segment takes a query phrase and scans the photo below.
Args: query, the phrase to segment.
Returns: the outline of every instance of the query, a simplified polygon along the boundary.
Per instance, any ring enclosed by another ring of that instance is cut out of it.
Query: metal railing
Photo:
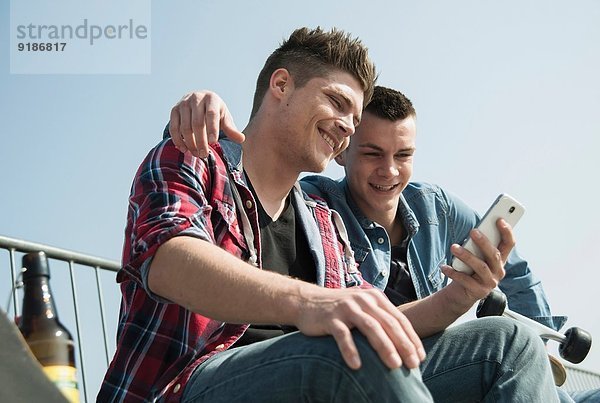
[[[583,391],[600,388],[600,373],[580,368],[570,364],[564,364],[568,374],[565,384],[561,387],[568,391]]]
[[[68,263],[78,346],[78,353],[83,389],[82,393],[86,402],[95,400],[88,398],[89,389],[86,380],[87,373],[84,358],[84,351],[81,334],[81,322],[79,304],[77,294],[77,285],[73,266],[76,264],[93,268],[95,272],[95,281],[102,328],[106,366],[109,365],[111,352],[108,343],[106,319],[100,274],[101,270],[117,272],[121,266],[118,262],[95,257],[88,255],[37,243],[0,236],[0,249],[5,249],[9,252],[12,290],[11,297],[14,317],[19,316],[19,301],[16,290],[19,286],[19,271],[15,262],[15,252],[27,253],[31,252],[44,251],[49,259],[60,260]],[[567,390],[573,391],[600,388],[600,373],[584,370],[565,363],[568,374],[567,381],[563,387]],[[4,276],[1,271],[0,276]]]
[[[18,317],[20,313],[17,291],[20,286],[20,269],[15,262],[15,252],[21,252],[25,253],[42,251],[46,253],[48,258],[68,263],[70,283],[75,320],[80,371],[83,389],[81,393],[86,402],[95,400],[88,398],[89,389],[86,379],[87,375],[82,338],[80,308],[77,292],[77,285],[74,268],[75,264],[92,268],[95,273],[95,282],[101,321],[105,357],[107,367],[110,361],[111,352],[108,343],[108,338],[106,322],[106,316],[100,276],[100,271],[104,270],[112,272],[117,272],[121,266],[118,262],[92,256],[46,245],[7,237],[0,235],[0,249],[5,249],[9,252],[11,282],[12,286],[11,295],[13,316]]]

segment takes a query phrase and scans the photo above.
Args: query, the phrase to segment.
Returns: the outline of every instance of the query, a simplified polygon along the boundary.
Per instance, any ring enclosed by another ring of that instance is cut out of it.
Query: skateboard
[[[569,328],[564,334],[558,332],[540,323],[510,310],[506,308],[507,304],[506,296],[501,292],[497,290],[493,290],[486,298],[480,301],[477,307],[476,314],[477,318],[488,316],[503,316],[511,318],[524,324],[535,330],[540,337],[556,341],[559,343],[559,353],[561,357],[570,362],[577,364],[583,361],[589,352],[592,344],[592,338],[590,333],[580,328],[576,327]]]

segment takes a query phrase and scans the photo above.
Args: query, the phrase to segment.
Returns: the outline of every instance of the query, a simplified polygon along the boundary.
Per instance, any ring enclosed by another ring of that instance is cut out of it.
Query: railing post
[[[13,309],[14,317],[19,317],[19,308],[17,290],[19,275],[16,270],[15,257],[14,258],[15,249],[11,248],[9,251],[10,256],[11,276],[11,295],[13,302]]]
[[[95,267],[96,283],[97,287],[102,326],[104,343],[105,351],[106,363],[108,367],[110,362],[110,358],[108,342],[108,338],[104,305],[102,293],[101,280],[100,281],[99,271],[100,267]]]
[[[69,269],[71,285],[76,327],[80,363],[82,378],[83,394],[86,402],[88,401],[87,394],[87,386],[85,373],[86,373],[85,369],[84,356],[82,345],[82,334],[80,324],[79,309],[77,299],[76,284],[74,276],[73,261],[69,261]]]

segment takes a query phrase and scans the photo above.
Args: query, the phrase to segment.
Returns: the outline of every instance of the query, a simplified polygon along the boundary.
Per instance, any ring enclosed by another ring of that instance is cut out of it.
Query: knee
[[[491,331],[504,339],[513,340],[520,342],[530,342],[533,340],[540,341],[540,343],[533,343],[537,345],[543,344],[539,335],[529,326],[513,319],[502,317],[490,317],[486,318],[478,319],[483,321],[483,325],[490,328]]]
[[[335,393],[336,401],[377,401],[383,396],[385,401],[395,401],[400,397],[409,401],[427,402],[431,400],[429,392],[422,381],[419,369],[408,370],[405,366],[393,370],[387,367],[365,337],[359,332],[355,330],[352,334],[361,360],[361,367],[357,370],[350,369],[343,360],[341,353],[337,352],[337,361],[333,366],[330,360],[319,360],[318,366],[325,366],[319,370],[330,379],[329,386],[330,390],[332,384],[340,386]]]
[[[542,339],[532,328],[522,323],[512,319],[501,317],[490,317],[476,320],[481,324],[482,331],[487,333],[487,337],[497,343],[499,347],[503,346],[512,350],[521,351],[529,355],[534,356],[538,355],[545,356],[546,352]]]
[[[391,369],[387,367],[365,337],[359,331],[354,331],[353,334],[356,345],[361,358],[361,367],[358,371],[354,371],[357,380],[363,385],[371,385],[371,393],[376,396],[384,391],[384,395],[391,396],[403,397],[404,401],[417,401],[421,402],[430,401],[431,398],[429,392],[423,383],[420,370],[417,368],[411,370],[404,366],[395,369]]]
[[[390,377],[392,372],[383,362],[366,337],[362,335],[359,331],[353,330],[352,334],[361,362],[361,366],[358,370],[354,370],[347,366],[339,350],[337,345],[332,337],[327,337],[320,347],[321,351],[314,351],[317,366],[324,366],[323,371],[328,373],[334,372],[339,373],[339,376],[354,378],[359,377],[363,380],[372,378],[372,382],[379,382]]]

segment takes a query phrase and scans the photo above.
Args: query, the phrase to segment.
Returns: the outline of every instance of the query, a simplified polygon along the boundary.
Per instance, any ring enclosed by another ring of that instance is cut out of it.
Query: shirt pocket
[[[351,244],[351,247],[354,253],[354,258],[356,262],[360,266],[361,263],[364,262],[369,253],[369,249],[364,248],[355,244]]]
[[[440,290],[444,286],[445,276],[441,270],[440,266],[446,264],[446,258],[445,256],[440,259],[436,259],[433,261],[437,262],[431,269],[427,277],[428,280],[433,292]]]

